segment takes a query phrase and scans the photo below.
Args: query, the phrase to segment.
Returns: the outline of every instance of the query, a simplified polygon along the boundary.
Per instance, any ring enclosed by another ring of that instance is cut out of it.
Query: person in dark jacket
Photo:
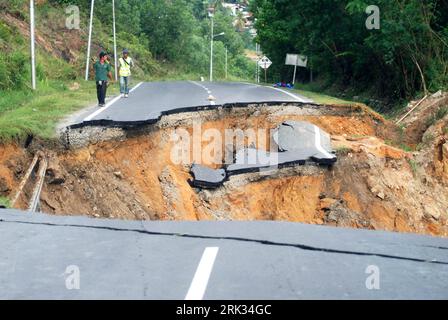
[[[98,106],[101,107],[105,107],[105,102],[107,90],[109,84],[108,80],[113,81],[112,73],[112,69],[110,64],[108,60],[108,54],[102,51],[99,55],[99,60],[94,64],[95,78],[97,88]]]

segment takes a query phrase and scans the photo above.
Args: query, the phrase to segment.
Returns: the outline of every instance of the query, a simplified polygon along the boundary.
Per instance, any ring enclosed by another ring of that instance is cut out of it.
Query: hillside
[[[9,1],[1,0],[0,5],[0,48],[3,54],[0,59],[0,141],[22,140],[30,135],[46,139],[54,137],[54,129],[57,122],[66,114],[93,103],[95,99],[94,83],[83,81],[85,71],[90,1],[36,0],[36,43],[38,89],[35,93],[30,90],[29,27],[29,14],[28,1],[21,0]],[[120,1],[117,5],[117,49],[120,53],[123,48],[129,49],[135,62],[134,81],[139,80],[197,79],[208,76],[209,46],[209,21],[204,14],[206,7],[198,7],[197,1],[189,2],[180,0],[173,2],[157,2],[158,6],[154,6],[152,1]],[[215,18],[215,33],[225,32],[224,36],[215,39],[215,70],[214,75],[217,80],[225,78],[225,47],[228,47],[228,80],[243,80],[251,78],[254,70],[253,62],[244,55],[245,46],[250,44],[247,34],[235,31],[233,20],[228,11],[220,7]],[[102,49],[113,56],[113,45],[110,1],[96,0],[91,56],[93,60]],[[78,5],[80,17],[79,29],[67,29],[66,20],[71,16],[65,12],[69,5]],[[157,26],[150,27],[149,23],[157,15],[164,16],[163,21],[158,19]],[[118,88],[115,86],[108,92],[112,95],[116,93]]]

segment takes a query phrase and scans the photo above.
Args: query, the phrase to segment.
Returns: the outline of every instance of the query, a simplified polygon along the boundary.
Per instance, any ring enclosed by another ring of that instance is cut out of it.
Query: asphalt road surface
[[[231,103],[251,103],[274,102],[313,102],[310,99],[293,93],[289,90],[246,83],[234,82],[210,82],[188,81],[179,81],[175,82],[162,82],[140,83],[135,86],[127,99],[118,97],[113,99],[102,109],[97,108],[89,109],[88,113],[81,113],[73,123],[80,123],[99,120],[110,120],[120,122],[126,122],[145,121],[159,118],[162,112],[174,110],[182,110],[194,107],[220,105]],[[209,100],[210,96],[215,99]]]
[[[55,217],[0,209],[0,299],[103,299],[107,298],[136,299],[361,299],[448,299],[448,239],[423,236],[274,222],[152,222],[97,220],[80,217]]]

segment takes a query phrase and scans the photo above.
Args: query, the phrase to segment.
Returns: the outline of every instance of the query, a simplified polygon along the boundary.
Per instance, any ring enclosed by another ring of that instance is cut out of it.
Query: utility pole
[[[34,4],[34,0],[30,0],[30,35],[31,41],[30,45],[31,55],[31,63],[32,89],[36,91],[36,73],[35,52],[35,25]]]
[[[258,83],[258,64],[259,60],[258,47],[258,43],[256,43],[256,63],[255,78],[255,82]]]
[[[256,82],[259,83],[260,83],[260,68],[259,63],[260,59],[261,49],[260,44],[256,44],[257,57],[256,70]]]
[[[86,68],[85,79],[87,82],[89,78],[90,60],[91,40],[92,36],[93,19],[94,7],[95,0],[91,0],[91,7],[90,18],[89,35],[88,40],[87,57]]]
[[[213,82],[213,49],[214,31],[214,26],[213,13],[211,13],[211,46],[210,63],[210,82]]]
[[[225,77],[227,81],[228,78],[228,49],[226,46],[225,63]]]
[[[213,82],[213,54],[214,38],[220,36],[225,35],[225,32],[215,35],[214,32],[214,8],[212,7],[208,9],[209,15],[209,16],[211,19],[211,39],[210,66],[210,82]]]
[[[114,49],[114,53],[115,75],[115,81],[118,81],[118,70],[117,51],[116,32],[116,26],[115,7],[115,0],[112,0],[113,12],[113,31]]]

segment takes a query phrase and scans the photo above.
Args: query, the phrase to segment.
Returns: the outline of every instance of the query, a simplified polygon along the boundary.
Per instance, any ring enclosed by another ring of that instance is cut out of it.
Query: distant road
[[[155,222],[96,220],[83,217],[58,217],[5,210],[0,210],[0,299],[181,299],[398,299],[448,299],[448,239],[374,231],[348,229],[277,222]]]
[[[177,109],[205,106],[221,105],[231,103],[248,103],[253,102],[257,103],[268,102],[311,102],[313,101],[303,96],[292,93],[289,89],[280,89],[247,83],[233,82],[211,82],[189,81],[177,81],[175,82],[162,82],[140,83],[136,85],[128,99],[118,97],[109,102],[105,108],[90,110],[88,114],[83,114],[73,123],[79,123],[98,120],[109,120],[121,122],[146,121],[152,119],[156,119],[160,116],[162,112]]]

